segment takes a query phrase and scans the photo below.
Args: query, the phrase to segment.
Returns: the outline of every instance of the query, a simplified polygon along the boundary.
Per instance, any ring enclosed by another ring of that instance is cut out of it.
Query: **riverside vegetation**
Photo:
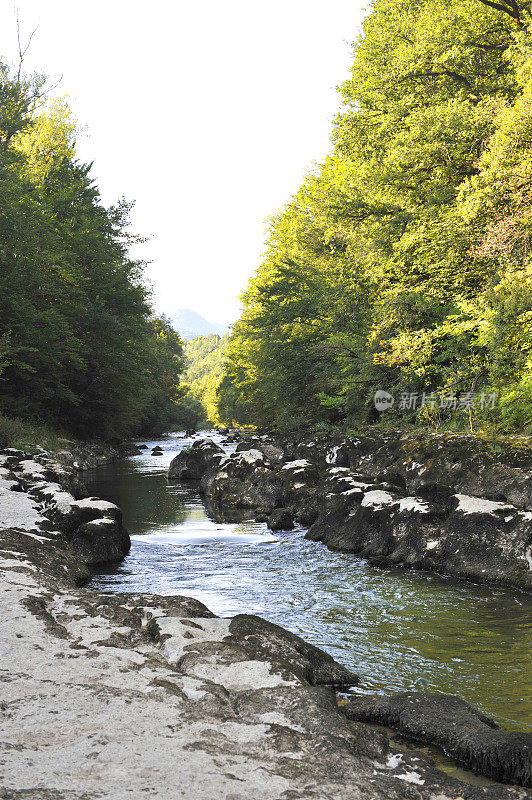
[[[76,125],[65,101],[47,101],[46,79],[0,65],[0,407],[0,555],[4,750],[1,796],[34,798],[101,796],[223,798],[375,800],[522,800],[529,797],[531,734],[500,731],[492,720],[457,698],[411,692],[385,698],[349,696],[339,711],[334,690],[349,690],[360,680],[358,674],[279,626],[244,613],[222,620],[193,598],[142,593],[107,594],[82,587],[94,570],[122,560],[132,544],[116,504],[90,497],[77,471],[116,456],[116,451],[80,450],[62,435],[113,440],[199,421],[204,407],[212,419],[290,428],[306,421],[340,423],[378,418],[369,401],[375,388],[432,392],[441,389],[498,390],[502,401],[484,421],[504,430],[525,430],[531,421],[530,274],[528,258],[529,70],[528,8],[524,2],[377,0],[357,48],[352,77],[343,88],[348,110],[336,120],[334,151],[272,225],[268,254],[246,294],[244,314],[229,340],[197,341],[188,346],[187,388],[180,380],[186,362],[182,343],[167,320],[153,316],[140,262],[129,256],[128,203],[105,209],[86,165],[76,160]],[[402,431],[380,443],[373,428],[366,440],[329,442],[330,436],[229,442],[235,453],[198,441],[170,466],[178,481],[195,479],[214,512],[248,509],[277,529],[312,523],[310,539],[399,564],[530,588],[530,456],[519,448],[498,464],[491,450],[459,460],[462,438],[406,440]],[[463,765],[510,786],[461,782],[439,771],[429,757],[368,723],[377,723],[447,750]],[[63,453],[4,446],[30,436],[45,437]],[[410,410],[399,422],[426,422]]]
[[[507,432],[529,430],[532,424],[532,275],[530,258],[532,165],[532,67],[531,4],[525,0],[398,0],[376,0],[356,44],[350,75],[340,88],[344,106],[334,123],[332,153],[311,171],[288,205],[271,219],[266,255],[243,297],[244,310],[231,335],[219,401],[223,420],[289,429],[308,421],[349,425],[380,420],[373,404],[374,391],[404,392],[496,392],[500,400],[494,408],[478,407],[458,413],[429,405],[392,409],[385,418],[396,425],[411,423]]]
[[[189,388],[189,395],[199,403],[202,410],[203,421],[208,421],[212,424],[220,424],[220,418],[218,404],[218,391],[224,374],[225,354],[230,335],[227,333],[222,337],[216,334],[205,336],[199,336],[184,342],[186,365],[186,369],[183,377]]]
[[[173,426],[183,393],[178,380],[184,365],[183,344],[166,319],[156,317],[149,306],[149,293],[143,282],[143,264],[129,256],[129,246],[139,239],[128,231],[129,203],[122,199],[116,206],[104,207],[88,166],[76,157],[76,123],[65,100],[48,100],[46,79],[41,75],[27,76],[0,63],[0,409],[0,446],[35,436],[49,444],[51,426],[80,437],[94,436],[113,440],[142,431],[163,431]]]

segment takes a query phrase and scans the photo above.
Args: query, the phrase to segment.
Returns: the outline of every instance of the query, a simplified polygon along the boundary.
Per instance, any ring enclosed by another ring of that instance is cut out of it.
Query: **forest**
[[[397,0],[376,0],[353,47],[351,72],[339,89],[343,106],[333,123],[331,153],[311,170],[289,203],[270,219],[265,255],[243,295],[243,314],[227,337],[200,337],[184,345],[167,320],[153,314],[142,262],[131,257],[131,246],[139,240],[129,228],[130,202],[104,207],[89,164],[80,163],[76,153],[77,124],[65,99],[52,99],[46,78],[0,63],[0,406],[3,416],[54,424],[76,436],[112,439],[209,422],[290,429],[305,424],[353,426],[376,423],[511,433],[532,430],[532,269],[530,256],[532,172],[532,47],[530,3],[520,0]]]
[[[227,333],[222,337],[216,334],[195,337],[184,342],[184,347],[186,366],[183,379],[188,391],[187,397],[191,398],[190,405],[195,401],[201,407],[202,421],[211,425],[220,423],[218,404],[218,391],[224,374],[225,352],[230,335]]]
[[[217,396],[222,420],[289,428],[310,421],[317,424],[413,424],[470,430],[525,431],[532,427],[532,270],[530,257],[532,170],[532,46],[530,4],[521,0],[376,0],[354,45],[351,70],[341,88],[342,107],[333,124],[331,154],[313,168],[287,206],[271,219],[265,256],[243,296],[244,310],[227,345],[225,373]],[[373,400],[378,390],[394,397],[393,408],[377,409]]]
[[[21,70],[0,63],[0,407],[4,422],[14,418],[52,425],[83,438],[121,439],[138,432],[161,432],[173,427],[183,394],[179,379],[185,363],[182,342],[167,320],[154,316],[143,277],[143,263],[130,257],[130,245],[137,239],[129,230],[128,215],[132,206],[124,200],[106,209],[90,173],[91,165],[80,163],[76,155],[76,122],[65,100],[50,98],[49,85],[42,75],[25,76]]]

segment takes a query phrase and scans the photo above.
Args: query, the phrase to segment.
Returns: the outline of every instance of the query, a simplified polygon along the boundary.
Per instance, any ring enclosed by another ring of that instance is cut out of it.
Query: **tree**
[[[307,178],[286,208],[272,219],[266,256],[243,297],[244,310],[228,344],[226,372],[220,387],[222,417],[269,426],[289,417],[298,425],[305,421],[373,421],[373,393],[377,388],[432,393],[452,387],[459,390],[502,386],[503,376],[528,369],[528,331],[522,338],[515,333],[515,313],[522,314],[520,330],[527,331],[529,292],[527,280],[528,187],[509,176],[527,164],[524,148],[530,116],[524,77],[529,45],[529,3],[474,0],[377,0],[355,45],[350,78],[340,87],[345,107],[334,123],[332,152]],[[517,149],[510,136],[517,122],[524,144],[514,166],[508,161]],[[416,422],[416,411],[396,409],[389,418]],[[501,266],[511,247],[521,251],[512,269]],[[506,173],[501,174],[500,152],[506,136]],[[496,238],[505,255],[493,251]]]
[[[180,340],[164,321],[153,320],[147,288],[143,285],[143,263],[129,258],[129,244],[136,239],[128,232],[130,204],[123,201],[107,209],[101,204],[98,190],[90,176],[90,166],[77,162],[75,144],[76,124],[65,101],[52,101],[46,110],[38,107],[44,79],[12,75],[6,65],[0,65],[0,346],[0,402],[3,410],[9,414],[53,421],[59,417],[62,427],[79,435],[112,438],[127,436],[158,416],[163,425],[176,399],[183,362]]]

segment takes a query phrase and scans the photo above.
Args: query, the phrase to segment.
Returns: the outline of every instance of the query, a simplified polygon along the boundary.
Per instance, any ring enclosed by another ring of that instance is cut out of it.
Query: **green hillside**
[[[470,428],[489,426],[508,432],[532,427],[532,266],[530,257],[532,221],[532,43],[529,2],[494,3],[481,0],[376,0],[354,47],[352,68],[340,90],[344,107],[334,122],[331,154],[311,172],[287,206],[271,219],[266,256],[244,294],[244,311],[230,338],[220,407],[223,419],[265,425],[297,425],[309,420],[328,423],[387,422]],[[394,395],[393,409],[382,412],[374,407],[374,395],[379,389]]]
[[[186,362],[185,372],[183,378],[185,383],[190,387],[189,392],[192,397],[201,402],[206,418],[213,424],[219,424],[218,401],[217,392],[224,373],[225,353],[229,338],[229,332],[222,337],[216,334],[201,336],[186,341],[184,346]]]
[[[155,318],[150,305],[150,295],[143,279],[144,264],[130,256],[130,245],[139,240],[128,230],[131,204],[123,200],[114,206],[104,207],[89,167],[79,161],[76,149],[77,126],[65,100],[48,101],[46,79],[39,75],[25,76],[22,71],[0,64],[0,415],[50,424],[81,437],[121,438],[142,431],[163,431],[172,425],[180,396],[179,377],[183,367],[182,342],[166,320]]]

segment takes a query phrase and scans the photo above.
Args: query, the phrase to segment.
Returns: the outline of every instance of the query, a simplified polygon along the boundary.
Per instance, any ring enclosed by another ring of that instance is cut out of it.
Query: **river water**
[[[304,539],[304,530],[270,533],[265,524],[251,521],[222,524],[209,519],[197,492],[180,485],[168,485],[166,475],[171,458],[192,440],[174,434],[157,441],[143,442],[150,447],[145,453],[83,474],[90,492],[120,505],[132,542],[131,552],[121,565],[95,575],[90,588],[116,592],[146,592],[189,595],[200,600],[221,617],[252,612],[287,628],[323,649],[362,677],[357,691],[365,693],[416,690],[457,694],[496,718],[507,730],[532,730],[532,599],[522,594],[490,587],[460,582],[427,573],[375,568],[353,555],[330,552],[324,545]],[[150,455],[155,444],[163,448],[163,457]],[[219,443],[221,436],[210,434]]]

